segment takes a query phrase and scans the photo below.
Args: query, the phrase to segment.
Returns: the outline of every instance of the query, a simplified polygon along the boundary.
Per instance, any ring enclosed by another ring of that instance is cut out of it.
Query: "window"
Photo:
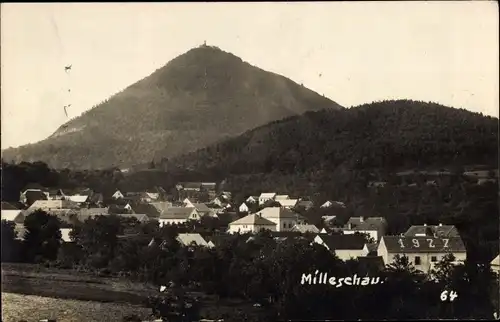
[[[431,256],[431,262],[436,262],[437,261],[437,257],[435,256]]]
[[[247,225],[243,225],[243,228],[247,228]]]
[[[415,259],[415,265],[420,265],[421,264],[421,260],[419,256],[416,256]]]
[[[283,227],[286,228],[287,228],[287,223],[285,223],[287,222],[283,223]]]

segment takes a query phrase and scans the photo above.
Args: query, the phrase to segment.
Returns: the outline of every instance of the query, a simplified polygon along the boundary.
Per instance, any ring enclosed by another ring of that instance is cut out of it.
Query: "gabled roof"
[[[277,201],[281,206],[286,207],[295,207],[298,201],[297,199],[286,199],[282,200],[279,200]]]
[[[158,218],[163,210],[160,211],[159,209],[152,204],[145,204],[142,203],[132,206],[133,212],[141,214],[141,213],[145,214],[150,217],[154,218]]]
[[[255,225],[264,226],[262,225],[269,226],[276,226],[276,224],[275,223],[256,214],[253,214],[246,216],[230,223],[229,225]]]
[[[320,232],[318,228],[316,226],[308,224],[302,224],[300,225],[296,225],[291,229],[294,231],[300,232],[303,233],[310,232],[314,233],[318,233]]]
[[[491,261],[490,265],[491,263],[491,266],[500,266],[500,255],[498,255]]]
[[[267,207],[256,213],[259,214],[264,218],[275,218],[286,219],[284,218],[293,219],[304,219],[302,216],[288,209],[279,207]]]
[[[416,236],[418,235],[433,236],[433,235],[445,237],[461,237],[458,231],[454,225],[413,225],[403,234],[406,236]]]
[[[188,219],[192,212],[197,210],[195,208],[189,207],[171,207],[167,209],[167,210],[160,214],[160,219]]]
[[[261,193],[259,197],[260,198],[274,198],[276,195],[276,193]]]
[[[349,235],[324,235],[320,234],[318,236],[328,248],[330,250],[359,250],[363,249],[366,243],[364,236],[359,235],[355,234]]]
[[[289,195],[276,195],[275,198],[275,200],[285,200],[289,199]]]
[[[386,219],[382,217],[370,217],[366,218],[360,217],[351,217],[348,221],[345,227],[353,230],[378,230],[383,228],[386,227],[387,223]],[[349,228],[349,224],[352,226]]]
[[[194,244],[198,245],[199,246],[208,246],[208,244],[206,240],[198,233],[182,233],[177,236],[177,240],[184,246],[190,246]]]
[[[384,243],[389,253],[435,253],[458,252],[466,252],[465,245],[460,237],[455,237],[437,238],[426,236],[427,237],[403,236],[383,236],[380,243]]]

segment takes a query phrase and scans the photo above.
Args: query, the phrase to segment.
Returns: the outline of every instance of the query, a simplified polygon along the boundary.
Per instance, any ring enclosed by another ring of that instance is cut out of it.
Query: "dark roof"
[[[363,249],[366,243],[364,236],[355,234],[349,235],[328,235],[320,234],[319,236],[330,250],[336,250]]]
[[[227,225],[243,217],[238,214],[239,213],[233,212],[225,212],[217,215],[221,224],[223,225]]]
[[[132,208],[135,213],[144,214],[145,214],[150,217],[154,218],[158,218],[160,215],[160,211],[154,206],[150,204],[145,204],[142,203],[134,205],[133,204]]]
[[[389,253],[435,253],[458,252],[465,252],[466,250],[464,243],[460,237],[456,237],[436,238],[428,236],[424,237],[406,236],[382,236],[381,244],[383,241]]]
[[[35,201],[40,200],[46,200],[48,199],[46,195],[42,191],[38,190],[30,190],[25,193],[27,204],[30,205],[34,203]]]
[[[170,208],[169,208],[161,214],[159,218],[162,219],[188,219],[188,218],[195,208],[189,207],[172,207]]]
[[[451,225],[444,225],[440,226],[436,225],[415,225],[410,227],[404,235],[409,237],[424,234],[427,236],[433,236],[434,234],[439,237],[439,236],[444,237],[460,237],[459,233],[455,226]]]
[[[351,217],[348,221],[345,227],[348,228],[350,223],[351,227],[350,229],[357,230],[378,230],[383,228],[387,226],[387,221],[382,217],[371,217],[360,219],[363,217]]]
[[[7,202],[3,202],[2,200],[1,205],[1,210],[21,210],[19,209],[13,205]]]

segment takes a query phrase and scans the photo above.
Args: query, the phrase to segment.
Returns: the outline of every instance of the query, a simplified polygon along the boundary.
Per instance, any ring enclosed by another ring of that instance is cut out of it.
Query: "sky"
[[[251,64],[287,77],[347,107],[385,99],[411,99],[429,101],[498,117],[499,94],[498,9],[495,1],[419,2],[403,2],[221,3],[77,3],[1,4],[1,149],[37,142],[49,136],[61,125],[128,86],[145,77],[179,55],[206,42],[238,56]],[[71,71],[65,72],[66,65],[72,65]]]

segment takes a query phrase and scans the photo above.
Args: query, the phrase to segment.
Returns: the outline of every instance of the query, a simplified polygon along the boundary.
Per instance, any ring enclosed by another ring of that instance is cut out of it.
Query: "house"
[[[491,268],[496,274],[500,274],[500,255],[498,255],[491,261],[490,266],[491,264]]]
[[[121,191],[117,190],[112,196],[113,199],[121,199],[125,197],[124,195]]]
[[[296,208],[305,208],[303,209],[308,210],[314,207],[314,203],[312,201],[308,200],[299,200],[296,205]]]
[[[407,256],[416,269],[420,270],[425,273],[429,273],[436,263],[440,261],[443,257],[450,253],[454,254],[457,264],[466,261],[466,249],[461,237],[407,236],[382,236],[377,251],[378,255],[384,259],[385,266],[392,263],[396,255]]]
[[[195,207],[171,207],[167,209],[167,210],[160,214],[159,221],[161,227],[165,225],[185,223],[189,220],[199,220],[200,216],[197,211]]]
[[[177,239],[181,245],[186,247],[193,246],[199,246],[210,247],[210,246],[204,238],[198,233],[182,233],[177,236]]]
[[[256,213],[262,216],[262,218],[268,219],[276,224],[276,231],[287,231],[292,229],[294,225],[301,224],[305,224],[305,218],[289,209],[278,207],[267,207]]]
[[[230,223],[229,226],[228,233],[245,233],[249,232],[253,233],[257,233],[263,230],[267,230],[274,231],[276,230],[276,224],[272,221],[262,217],[260,214],[251,214]]]
[[[24,222],[25,217],[22,210],[16,207],[9,203],[5,202],[1,202],[1,220],[5,220],[13,222],[17,224],[23,224]]]
[[[164,201],[160,202],[153,202],[148,204],[152,206],[158,211],[158,215],[165,211],[169,208],[173,206],[174,205],[170,202],[167,202]],[[146,212],[147,214],[149,213],[147,212]],[[144,212],[143,210],[142,212]]]
[[[380,237],[384,235],[387,229],[387,222],[385,218],[381,217],[372,217],[366,218],[362,217],[351,217],[343,228],[342,230],[344,234],[353,234],[357,232],[367,234],[377,242],[380,238]]]
[[[290,199],[288,195],[277,195],[274,197],[274,201],[275,200],[277,201]]]
[[[20,198],[20,202],[28,206],[31,206],[35,201],[42,200],[48,200],[49,194],[48,192],[45,192],[40,189],[28,189],[21,193]]]
[[[28,212],[32,212],[37,210],[50,211],[58,209],[76,209],[79,207],[76,203],[69,200],[37,200],[28,208]]]
[[[259,205],[261,205],[267,202],[267,201],[274,200],[276,193],[261,193],[261,195],[259,197]]]
[[[297,206],[298,200],[296,199],[284,199],[282,200],[277,200],[277,201],[281,206],[282,207],[290,209],[295,208],[296,204]]]
[[[245,202],[243,202],[239,207],[239,209],[238,207],[239,212],[245,213],[249,212],[249,209]]]
[[[326,247],[330,251],[334,253],[340,259],[345,261],[351,259],[356,259],[359,257],[363,257],[368,255],[369,251],[365,241],[364,236],[358,234],[348,235],[326,235],[320,234],[315,237],[313,242]]]
[[[76,194],[78,195],[74,195],[66,196],[64,198],[65,200],[69,200],[77,204],[80,204],[88,202],[89,198],[89,196],[87,195],[80,195]]]
[[[259,197],[257,196],[250,196],[244,201],[247,203],[251,204],[258,203],[259,201]]]
[[[195,208],[200,216],[201,217],[207,216],[211,217],[215,217],[216,216],[214,211],[209,208],[206,204],[202,203],[192,203],[190,206]]]
[[[329,208],[333,206],[339,207],[342,208],[346,208],[346,206],[343,202],[335,201],[326,201],[325,203],[320,206],[320,208]]]
[[[409,228],[404,234],[404,236],[411,237],[422,237],[426,236],[447,237],[461,237],[457,229],[454,225],[441,225],[443,224],[435,225],[429,225],[425,224],[423,225],[414,225]]]
[[[303,233],[309,232],[314,233],[319,233],[320,231],[316,226],[308,224],[300,224],[292,227],[291,231]]]

